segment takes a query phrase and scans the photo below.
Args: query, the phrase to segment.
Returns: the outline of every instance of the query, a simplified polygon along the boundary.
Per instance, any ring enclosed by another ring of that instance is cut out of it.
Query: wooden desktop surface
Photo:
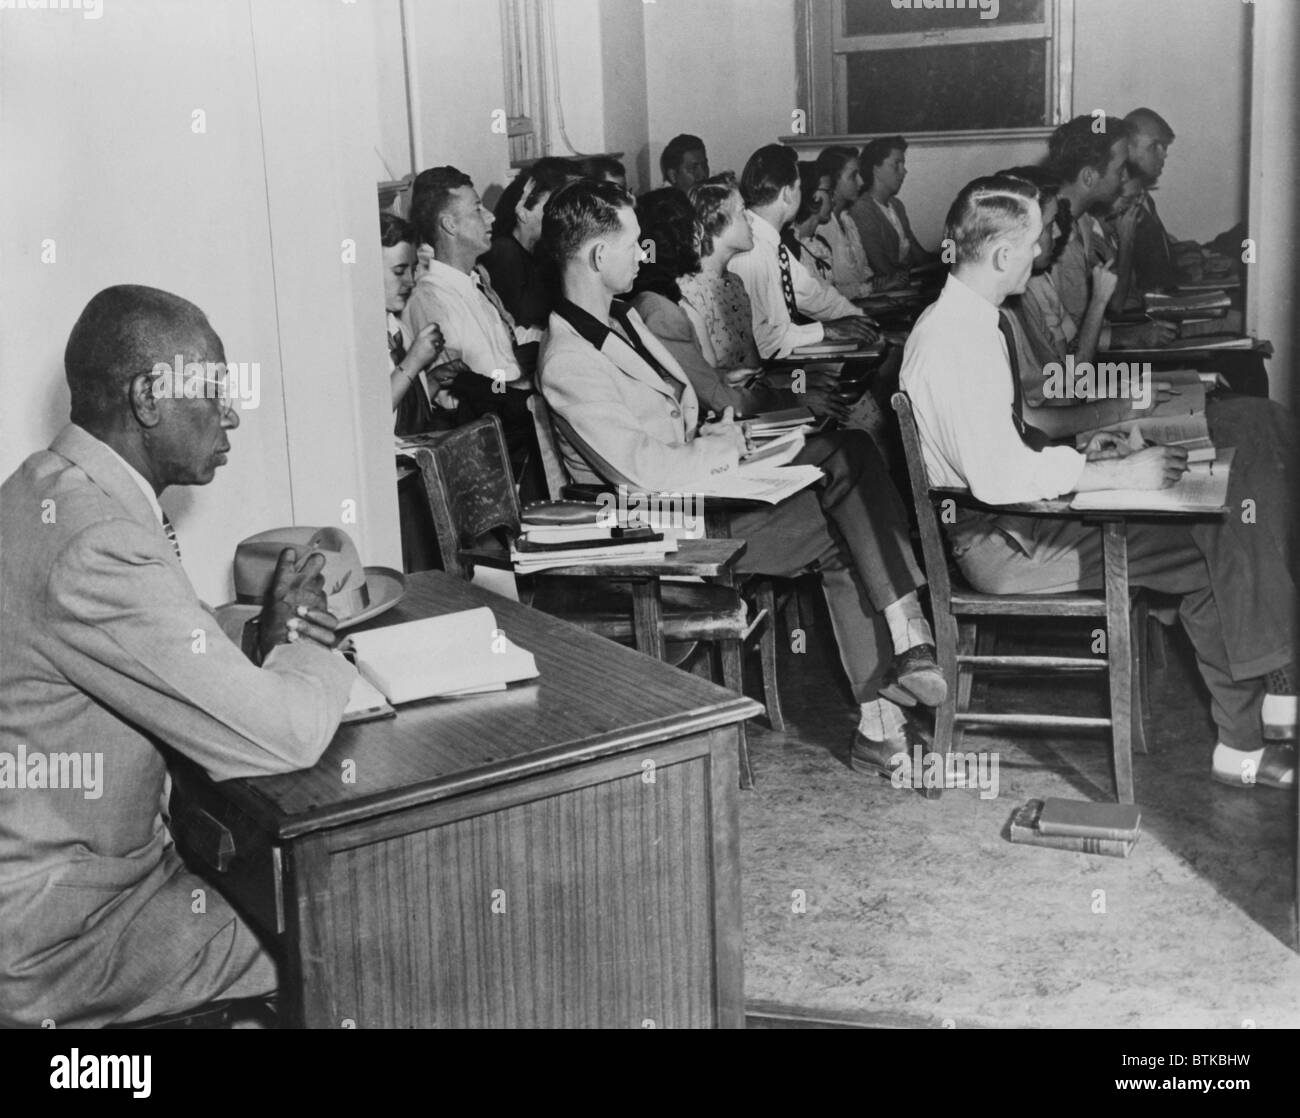
[[[317,765],[308,771],[231,782],[225,786],[230,798],[284,839],[396,809],[401,809],[632,749],[666,735],[698,732],[736,723],[762,712],[756,702],[438,571],[409,574],[404,599],[392,609],[357,628],[362,630],[489,605],[506,637],[537,656],[539,679],[509,686],[506,692],[402,705],[394,718],[343,726]],[[344,760],[355,762],[355,784],[339,779]]]

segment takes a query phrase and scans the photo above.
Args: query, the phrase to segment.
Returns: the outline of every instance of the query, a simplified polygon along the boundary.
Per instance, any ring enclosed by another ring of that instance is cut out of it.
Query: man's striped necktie
[[[181,552],[175,530],[172,523],[165,513],[163,513],[162,522],[166,536],[171,544],[178,560],[181,561]]]

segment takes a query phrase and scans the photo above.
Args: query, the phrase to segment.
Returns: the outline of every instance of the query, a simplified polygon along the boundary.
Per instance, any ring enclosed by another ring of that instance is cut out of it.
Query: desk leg
[[[1118,802],[1131,804],[1135,801],[1132,765],[1132,674],[1133,670],[1130,623],[1129,587],[1126,532],[1124,521],[1105,521],[1103,528],[1107,622],[1107,644],[1109,664],[1110,711],[1114,764]]]
[[[634,636],[636,649],[661,661],[665,658],[663,630],[663,614],[660,582],[658,578],[635,580],[632,584],[634,616]]]

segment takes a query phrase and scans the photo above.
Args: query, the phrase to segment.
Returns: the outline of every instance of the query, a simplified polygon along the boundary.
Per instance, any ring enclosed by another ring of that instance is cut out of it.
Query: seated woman
[[[874,292],[873,275],[856,223],[848,216],[848,210],[858,200],[862,187],[857,149],[843,146],[831,146],[821,152],[815,164],[818,177],[827,177],[831,184],[831,219],[821,230],[831,249],[833,285],[844,297],[851,300],[866,297]]]
[[[544,207],[551,194],[577,175],[574,165],[564,159],[549,157],[538,160],[525,172],[520,172],[503,193],[496,206],[491,248],[478,260],[488,272],[493,288],[517,325],[542,331],[547,328],[558,281],[548,261],[534,253],[540,235]]]
[[[905,163],[906,141],[900,135],[872,140],[861,151],[861,169],[864,185],[860,198],[851,210],[870,267],[877,278],[877,287],[899,285],[907,280],[912,268],[938,263],[938,257],[923,248],[914,235],[904,206],[897,197],[907,173]]]
[[[799,396],[766,383],[752,332],[752,319],[748,296],[741,280],[726,270],[731,257],[752,247],[752,236],[738,189],[731,183],[704,183],[691,190],[709,217],[700,225],[690,199],[676,188],[661,188],[643,195],[636,206],[642,241],[654,244],[654,259],[641,265],[633,290],[632,304],[647,326],[682,366],[704,406],[719,416],[729,406],[742,415],[802,405],[826,415],[842,415],[843,407],[827,390],[833,378],[818,378],[815,386]]]
[[[390,365],[390,380],[395,434],[410,435],[454,426],[452,415],[458,403],[435,381],[431,384],[425,371],[444,349],[441,331],[436,323],[429,323],[410,340],[400,317],[414,284],[412,272],[415,256],[414,233],[407,221],[383,211],[380,215],[382,253]],[[442,381],[448,384],[457,372],[448,364],[438,371]]]
[[[781,231],[781,240],[798,259],[809,273],[826,284],[833,286],[833,266],[831,245],[819,230],[832,219],[831,179],[813,161],[800,161],[799,168],[801,191],[801,201],[799,209],[791,223]]]

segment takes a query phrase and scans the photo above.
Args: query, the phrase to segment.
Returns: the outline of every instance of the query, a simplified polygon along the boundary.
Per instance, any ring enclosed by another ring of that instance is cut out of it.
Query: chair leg
[[[935,711],[935,729],[931,751],[945,757],[951,752],[954,733],[954,717],[957,705],[958,677],[956,661],[956,651],[958,636],[956,619],[952,614],[935,609],[934,628],[939,666],[946,679],[953,683],[946,698]],[[942,788],[923,788],[922,795],[928,799],[939,799],[942,793]]]
[[[997,619],[988,616],[978,623],[978,632],[975,644],[975,654],[979,656],[991,656],[996,654],[998,643]],[[986,703],[990,682],[990,675],[986,673],[974,682],[971,699],[973,705],[982,707]]]
[[[718,651],[724,686],[743,695],[743,643],[737,639],[718,642]],[[748,750],[746,728],[742,722],[739,727],[738,739],[740,787],[744,789],[752,788],[754,783]]]
[[[1108,520],[1103,527],[1107,620],[1108,675],[1110,688],[1110,712],[1117,797],[1119,803],[1134,803],[1134,787],[1132,767],[1133,724],[1132,720],[1133,682],[1133,664],[1129,618],[1129,599],[1127,545],[1124,523]]]
[[[757,583],[755,596],[759,610],[767,610],[767,617],[759,638],[759,649],[764,699],[769,725],[774,731],[783,732],[785,728],[783,713],[781,709],[777,673],[777,629],[774,588],[770,579],[762,579]]]
[[[1134,752],[1145,754],[1151,753],[1148,738],[1149,705],[1149,657],[1148,653],[1149,623],[1148,603],[1145,594],[1140,592],[1134,597],[1130,614],[1130,636],[1132,648],[1132,739]]]
[[[955,713],[962,713],[970,711],[974,680],[974,669],[968,665],[964,667],[957,664],[955,684],[957,693],[955,703]],[[980,641],[981,626],[976,621],[957,621],[957,655],[967,656],[977,654]],[[959,751],[963,747],[965,728],[963,724],[954,723],[950,751]]]
[[[791,634],[798,630],[803,628],[803,622],[801,616],[800,595],[801,581],[795,580],[790,587],[790,591],[784,603],[784,620],[786,633]]]

